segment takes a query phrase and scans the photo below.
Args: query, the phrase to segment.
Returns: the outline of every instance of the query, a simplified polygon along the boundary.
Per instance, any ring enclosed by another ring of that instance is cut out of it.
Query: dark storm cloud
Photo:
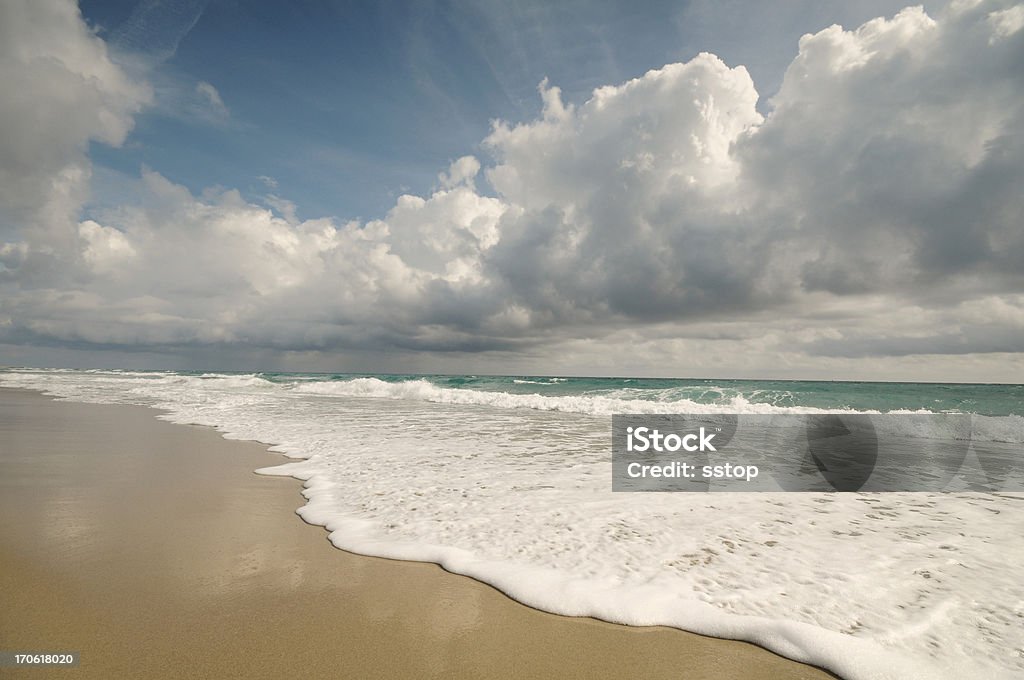
[[[902,356],[926,354],[946,355],[992,353],[1009,353],[1018,354],[1024,352],[1024,328],[1003,328],[990,325],[963,329],[956,332],[924,336],[886,337],[846,337],[836,340],[820,340],[804,346],[805,351],[812,355],[854,358],[886,356]]]

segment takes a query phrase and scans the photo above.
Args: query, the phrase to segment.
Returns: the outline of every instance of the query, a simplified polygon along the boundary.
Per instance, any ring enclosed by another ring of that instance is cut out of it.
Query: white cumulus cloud
[[[91,140],[119,146],[133,126],[133,117],[152,98],[147,85],[134,81],[109,59],[105,43],[86,27],[75,3],[58,0],[13,0],[0,4],[0,81],[4,93],[0,101],[0,238],[10,242],[24,237],[25,243],[18,258],[5,257],[0,261],[7,270],[19,269],[23,277],[33,276],[32,267],[44,268],[54,253],[71,258],[77,232],[76,219],[82,202],[87,196],[91,167],[86,154]]]
[[[479,157],[460,157],[438,176],[439,188],[429,196],[402,196],[383,218],[362,223],[300,218],[293,202],[274,194],[257,206],[228,189],[197,196],[154,172],[143,172],[140,200],[78,224],[76,216],[88,180],[88,140],[120,144],[149,94],[107,60],[102,41],[88,31],[71,5],[49,1],[4,4],[0,72],[6,90],[23,93],[0,104],[0,198],[7,223],[24,229],[1,246],[0,342],[124,347],[201,345],[303,351],[490,353],[515,365],[525,357],[569,367],[568,352],[596,370],[669,371],[731,369],[800,371],[905,366],[927,372],[916,355],[968,356],[957,364],[967,375],[1024,350],[1020,294],[1024,279],[1023,187],[1024,183],[1024,35],[1019,4],[994,0],[955,4],[932,16],[915,7],[849,30],[834,26],[804,37],[778,91],[758,113],[759,94],[746,69],[709,54],[654,69],[628,82],[599,88],[583,103],[566,103],[556,85],[540,83],[541,115],[533,121],[495,123]],[[77,273],[72,279],[34,274],[28,264],[56,229],[73,248],[46,251]],[[215,108],[224,105],[215,89],[202,82],[196,90]],[[50,111],[37,128],[28,123],[39,110]]]

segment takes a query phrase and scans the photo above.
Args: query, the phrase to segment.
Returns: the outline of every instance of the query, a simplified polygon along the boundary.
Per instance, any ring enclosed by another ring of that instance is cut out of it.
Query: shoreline
[[[0,388],[0,599],[9,616],[0,618],[0,637],[6,650],[68,650],[81,652],[80,677],[284,677],[300,673],[308,677],[636,677],[741,678],[831,678],[828,672],[786,659],[749,643],[711,638],[665,627],[640,628],[547,613],[517,602],[491,586],[432,564],[363,556],[333,547],[324,528],[303,522],[293,511],[304,503],[299,479],[287,484],[253,470],[283,464],[288,458],[257,442],[224,439],[213,427],[185,427],[155,418],[158,408],[59,401],[32,390]],[[58,670],[20,669],[27,677],[51,677]]]

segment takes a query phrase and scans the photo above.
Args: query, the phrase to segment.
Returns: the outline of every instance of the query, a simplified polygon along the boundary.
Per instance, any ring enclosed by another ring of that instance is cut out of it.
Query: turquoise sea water
[[[314,383],[325,388],[333,384],[341,388],[370,380],[377,388],[366,390],[365,396],[401,397],[408,393],[397,388],[416,386],[459,391],[466,394],[476,393],[524,396],[535,395],[547,398],[585,398],[662,403],[690,402],[720,407],[723,413],[738,405],[790,408],[806,408],[845,411],[926,411],[938,413],[967,413],[988,416],[1024,416],[1024,385],[1009,384],[764,380],[609,377],[561,377],[530,375],[488,375],[262,372],[143,371],[0,368],[0,372],[37,371],[60,373],[127,375],[156,378],[170,375],[211,379],[232,376],[257,378],[284,386],[295,386]],[[388,394],[373,394],[388,385],[395,389]]]
[[[373,378],[393,384],[422,380],[443,388],[526,395],[535,394],[552,397],[591,396],[662,402],[689,400],[699,403],[729,406],[739,397],[751,403],[785,407],[809,407],[826,409],[891,411],[898,410],[969,413],[992,416],[1024,415],[1024,386],[1001,384],[912,383],[819,381],[680,379],[465,375],[262,373],[261,377],[273,382],[288,383],[298,380],[343,382],[359,378]]]

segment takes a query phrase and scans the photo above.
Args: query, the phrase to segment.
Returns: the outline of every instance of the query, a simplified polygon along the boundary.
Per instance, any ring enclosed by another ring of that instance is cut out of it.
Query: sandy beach
[[[299,481],[258,476],[252,470],[284,460],[257,443],[226,441],[211,429],[168,424],[147,408],[57,402],[33,392],[0,388],[0,610],[0,648],[7,650],[72,650],[81,652],[81,665],[74,669],[4,669],[11,677],[142,678],[146,677],[247,678],[320,677],[475,677],[828,678],[829,673],[784,659],[747,643],[719,640],[665,628],[634,628],[548,614],[519,604],[489,586],[429,564],[400,562],[350,554],[331,547],[322,528],[304,524],[292,511],[302,503]]]

